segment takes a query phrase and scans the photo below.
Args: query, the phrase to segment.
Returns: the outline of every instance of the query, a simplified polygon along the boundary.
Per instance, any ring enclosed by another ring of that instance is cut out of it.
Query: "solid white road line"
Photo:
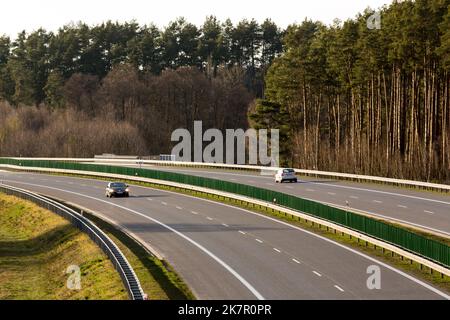
[[[319,184],[323,186],[328,186],[338,188],[342,188],[351,190],[355,190],[374,193],[389,195],[408,198],[419,200],[427,201],[444,204],[450,205],[450,202],[426,198],[415,196],[408,195],[390,192],[371,189],[362,188],[346,186],[321,183],[309,182],[312,184]]]
[[[163,227],[173,232],[193,245],[205,253],[223,267],[239,281],[243,285],[259,300],[265,300],[265,298],[245,279],[236,271],[230,266],[217,256],[199,243],[182,233],[158,220],[135,210],[116,204],[112,202],[93,197],[79,193],[57,188],[39,185],[34,184],[34,186],[37,186],[60,191],[76,195],[87,198],[107,204],[128,211],[151,221],[158,224]],[[32,185],[32,184],[14,181],[17,183]]]
[[[331,184],[319,182],[312,182],[305,180],[304,183],[319,185],[324,186],[328,186],[334,188],[338,188],[368,192],[375,193],[390,195],[395,196],[408,198],[432,202],[450,205],[450,202],[414,196],[397,193],[378,190],[363,188],[347,186]],[[244,177],[254,177],[262,179],[269,179],[269,177],[250,175],[234,173],[219,173],[225,175],[234,175]],[[191,173],[194,171],[190,170],[178,170],[168,170],[171,171],[189,172]],[[202,171],[198,170],[197,172],[209,173],[210,174],[214,172],[210,171]],[[316,190],[311,189],[306,189],[306,191],[313,192]],[[255,181],[247,181],[253,183]]]
[[[305,180],[304,183],[312,184],[322,186],[328,186],[334,188],[341,188],[345,189],[362,191],[376,193],[396,196],[421,200],[433,202],[450,205],[450,202],[420,197],[391,192],[377,190],[364,188],[355,187],[339,185],[325,183],[319,182],[312,182]],[[233,175],[237,176],[246,177],[253,177],[261,179],[273,179],[272,177],[268,177],[260,176],[250,175],[239,173],[217,173],[213,171],[202,171],[198,170],[194,172],[201,172],[211,174]],[[192,173],[194,170],[178,170],[167,170],[170,171],[188,172]],[[310,189],[306,191],[315,191]]]
[[[427,289],[442,297],[447,300],[450,300],[450,295],[449,295],[430,285],[404,272],[363,253],[315,233],[276,219],[276,218],[269,217],[252,211],[226,204],[206,199],[200,199],[203,201],[225,206],[257,216],[263,219],[269,220],[304,233],[317,238],[341,248],[342,249],[364,258],[394,272]],[[116,204],[103,200],[62,189],[50,187],[45,185],[41,185],[11,180],[4,180],[6,181],[21,184],[42,187],[49,189],[51,189],[79,195],[116,206]],[[196,197],[177,193],[170,191],[165,191],[165,192],[198,200]],[[255,240],[262,243],[262,241],[258,239]],[[92,179],[88,179],[86,180],[96,181]],[[141,187],[148,190],[150,188]]]

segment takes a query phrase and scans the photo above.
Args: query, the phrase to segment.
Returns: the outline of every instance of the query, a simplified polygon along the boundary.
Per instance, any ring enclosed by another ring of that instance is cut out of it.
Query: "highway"
[[[289,183],[277,184],[272,176],[261,175],[256,172],[247,171],[243,172],[212,169],[206,168],[182,168],[163,166],[143,165],[142,168],[148,168],[154,170],[169,171],[250,185],[282,192],[328,204],[355,209],[364,213],[406,224],[428,230],[444,236],[450,236],[450,196],[435,192],[423,191],[370,183],[361,183],[306,177],[301,177],[298,183]],[[120,163],[114,163],[114,165],[130,166],[130,164]]]
[[[226,205],[175,193],[133,186],[130,198],[105,198],[105,182],[91,179],[16,172],[0,172],[0,180],[7,184],[37,192],[82,206],[107,218],[153,248],[170,263],[199,299],[450,299],[448,295],[431,286],[359,252],[314,234],[268,217]],[[371,264],[381,268],[381,290],[369,290],[366,284],[368,278],[367,269]],[[251,179],[260,184],[272,181],[266,178],[228,175],[231,180]],[[318,185],[309,183],[306,189]],[[305,188],[301,183],[293,186]],[[217,173],[222,179],[226,174]]]

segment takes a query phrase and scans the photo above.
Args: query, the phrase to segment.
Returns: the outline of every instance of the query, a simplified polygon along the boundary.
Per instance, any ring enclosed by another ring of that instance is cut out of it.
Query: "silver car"
[[[297,178],[295,174],[295,170],[290,168],[286,168],[288,169],[279,169],[276,174],[275,177],[275,182],[278,183],[282,183],[285,181],[293,182],[297,183]]]

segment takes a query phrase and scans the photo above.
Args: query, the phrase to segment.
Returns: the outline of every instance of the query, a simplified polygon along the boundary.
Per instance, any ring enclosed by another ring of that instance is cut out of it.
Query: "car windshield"
[[[296,172],[292,169],[286,169],[282,172],[287,173],[293,173]]]
[[[111,187],[114,188],[124,188],[127,186],[123,183],[111,183]]]

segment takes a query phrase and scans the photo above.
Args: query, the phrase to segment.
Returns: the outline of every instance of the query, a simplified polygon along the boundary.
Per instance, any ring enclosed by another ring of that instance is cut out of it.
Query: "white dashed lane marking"
[[[335,288],[342,292],[344,292],[344,290],[337,285],[334,285]]]
[[[230,226],[224,223],[221,224],[225,227],[229,227]]]
[[[183,208],[179,206],[176,206],[176,207],[178,210],[182,210]]]
[[[359,199],[359,197],[355,196],[350,196],[350,198],[355,199]]]
[[[191,211],[192,214],[197,215],[199,214],[195,211]]]
[[[281,250],[277,249],[278,248],[273,248],[273,250],[279,253],[281,253]]]
[[[382,201],[377,200],[373,200],[373,202],[378,203],[382,203]]]
[[[401,205],[397,205],[397,207],[406,209],[407,207],[408,206]]]
[[[259,239],[255,239],[257,242],[262,243],[263,243],[263,241]]]
[[[298,260],[294,258],[291,260],[298,264],[301,264],[299,260],[298,262]]]
[[[430,214],[434,214],[434,212],[426,210],[424,210],[424,212]]]
[[[161,202],[162,205],[167,205],[167,203],[165,202]]]
[[[335,193],[329,192],[326,194],[334,196],[335,195],[337,194]]]
[[[310,189],[306,189],[306,191],[310,192],[314,192],[316,190]]]
[[[317,275],[319,277],[323,276],[318,272],[317,271],[313,271],[313,273]]]
[[[213,220],[213,218],[209,217],[206,218],[211,221]]]
[[[247,234],[245,232],[241,231],[238,232],[244,235]]]

